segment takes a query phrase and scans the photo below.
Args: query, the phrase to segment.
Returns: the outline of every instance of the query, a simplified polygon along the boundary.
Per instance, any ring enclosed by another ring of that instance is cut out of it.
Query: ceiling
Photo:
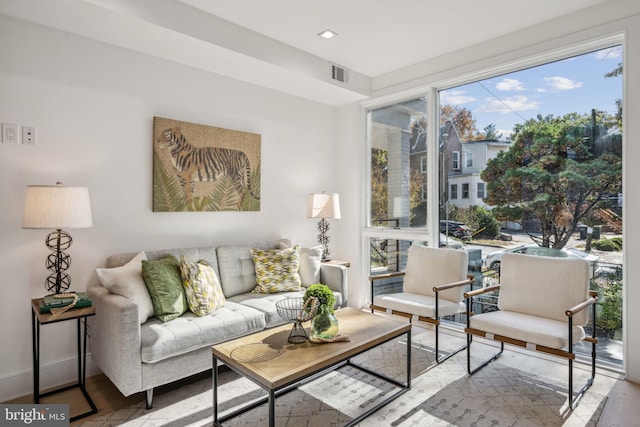
[[[332,105],[339,105],[367,98],[370,94],[372,80],[388,73],[531,26],[591,7],[608,0],[482,0],[459,0],[453,3],[416,0],[167,0],[0,0],[0,13],[169,60],[218,74]],[[344,68],[348,76],[344,83],[331,78],[332,65]],[[316,35],[326,29],[336,31],[339,35],[329,41]]]

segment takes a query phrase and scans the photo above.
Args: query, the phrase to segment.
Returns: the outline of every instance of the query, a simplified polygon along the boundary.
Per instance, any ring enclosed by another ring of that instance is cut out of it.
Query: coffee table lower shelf
[[[296,367],[277,381],[261,370],[259,365],[270,362],[248,363],[234,360],[229,356],[234,345],[232,341],[213,347],[213,368],[212,373],[213,389],[213,421],[215,426],[221,427],[223,423],[268,402],[269,420],[269,427],[275,427],[275,402],[276,398],[292,391],[303,385],[344,366],[351,366],[394,385],[398,387],[396,391],[349,422],[344,426],[353,426],[410,390],[411,386],[411,324],[400,324],[396,321],[380,317],[374,314],[366,313],[353,309],[343,309],[336,312],[342,331],[353,339],[350,343],[314,344],[302,344],[295,350],[298,357],[301,350],[313,353],[314,349],[319,353],[318,358],[311,366]],[[406,381],[402,382],[351,361],[356,356],[401,336],[406,335],[407,348],[406,357]],[[268,393],[264,396],[251,401],[240,407],[229,410],[223,414],[218,413],[218,361],[222,362],[235,372],[249,379]],[[267,333],[263,332],[254,335],[255,340],[269,339]],[[238,340],[237,347],[247,342],[247,336]],[[277,335],[279,331],[275,329],[271,336]],[[350,329],[356,333],[349,334]],[[366,324],[370,328],[362,328]]]

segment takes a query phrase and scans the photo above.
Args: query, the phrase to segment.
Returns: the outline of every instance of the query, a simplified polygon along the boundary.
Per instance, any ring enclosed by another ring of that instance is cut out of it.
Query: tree
[[[499,141],[500,137],[502,137],[502,133],[498,133],[496,129],[496,125],[492,123],[491,123],[484,128],[484,134],[480,134],[478,135],[482,137],[481,139],[489,141]]]
[[[619,128],[622,128],[622,99],[618,98],[615,100],[617,111],[616,117],[618,120],[618,124]],[[623,66],[620,62],[617,67],[612,71],[605,74],[605,78],[614,78],[622,75],[623,71]]]
[[[451,121],[458,133],[461,141],[467,141],[476,140],[478,132],[475,119],[473,119],[471,111],[464,107],[448,105],[441,106],[440,115],[440,125],[443,126],[447,121]]]
[[[371,198],[371,219],[374,221],[380,221],[388,218],[388,190],[387,192],[388,184],[387,151],[379,149],[372,149],[371,168],[371,194],[377,195]]]
[[[502,152],[489,161],[480,176],[487,184],[486,204],[495,206],[493,212],[498,219],[522,223],[526,219],[534,220],[540,228],[541,237],[530,235],[540,246],[562,248],[575,231],[580,220],[606,196],[621,192],[622,172],[621,156],[617,154],[621,141],[621,134],[607,135],[606,128],[615,124],[615,118],[602,112],[592,115],[571,113],[562,117],[540,116],[515,126],[513,143],[509,150]]]

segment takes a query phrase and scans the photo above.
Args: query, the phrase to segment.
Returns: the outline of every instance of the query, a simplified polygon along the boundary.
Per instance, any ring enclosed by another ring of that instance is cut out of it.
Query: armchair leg
[[[500,341],[500,351],[496,353],[488,359],[483,362],[478,366],[472,369],[471,366],[471,358],[470,351],[472,340],[472,335],[467,332],[467,370],[470,375],[475,373],[488,364],[499,357],[503,353],[504,349],[504,342]]]
[[[458,353],[466,348],[468,344],[460,347],[452,351],[441,358],[439,350],[439,326],[437,323],[435,326],[435,352],[436,364],[439,364],[447,360],[451,357]]]

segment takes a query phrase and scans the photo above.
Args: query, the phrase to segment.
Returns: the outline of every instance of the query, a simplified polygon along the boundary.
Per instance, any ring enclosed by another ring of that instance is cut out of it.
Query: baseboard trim
[[[77,358],[73,357],[62,361],[40,366],[40,392],[63,385],[73,383],[77,381]],[[0,402],[5,402],[25,396],[33,395],[33,371],[30,369],[16,374],[0,378]],[[86,376],[89,377],[101,373],[101,372],[93,362],[91,354],[87,354]]]

